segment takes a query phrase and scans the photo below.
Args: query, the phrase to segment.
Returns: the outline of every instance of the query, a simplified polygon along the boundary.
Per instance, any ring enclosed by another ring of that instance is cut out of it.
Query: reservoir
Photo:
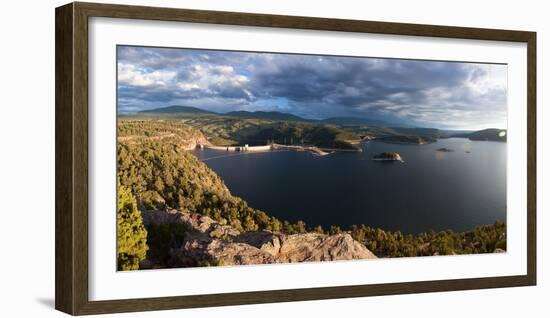
[[[337,153],[325,156],[315,156],[308,152],[286,151],[275,151],[260,153],[233,152],[205,149],[194,151],[195,155],[219,175],[233,194],[246,200],[250,206],[283,220],[294,222],[302,219],[310,227],[321,225],[327,230],[332,224],[345,228],[353,224],[361,224],[393,231],[399,230],[404,233],[417,233],[430,230],[441,230],[468,231],[479,225],[493,223],[498,220],[506,222],[506,142],[474,141],[463,138],[449,138],[425,145],[407,144],[394,144],[371,141],[362,144],[363,153]],[[400,154],[404,162],[384,161],[373,161],[372,157],[383,152],[396,152]],[[445,148],[453,151],[437,151]]]

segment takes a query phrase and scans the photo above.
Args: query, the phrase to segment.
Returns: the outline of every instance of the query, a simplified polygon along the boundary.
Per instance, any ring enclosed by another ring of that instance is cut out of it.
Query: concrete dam
[[[217,146],[205,144],[197,144],[197,147],[201,149],[211,149],[230,152],[265,152],[275,150],[279,150],[306,151],[310,152],[315,155],[324,156],[336,152],[359,152],[363,151],[359,148],[355,149],[322,148],[314,146],[286,145],[283,145],[274,143],[269,145],[255,146],[250,146],[246,144],[243,146]]]

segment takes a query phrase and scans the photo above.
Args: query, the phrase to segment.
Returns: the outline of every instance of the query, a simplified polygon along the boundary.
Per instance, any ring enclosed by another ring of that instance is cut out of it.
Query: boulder
[[[350,234],[325,235],[316,233],[307,233],[284,236],[280,239],[282,240],[279,258],[282,262],[326,261],[341,260],[364,259],[376,258],[376,256],[361,243],[353,239]]]
[[[263,264],[278,263],[277,259],[270,254],[246,243],[238,243],[216,239],[193,239],[185,242],[180,249],[176,249],[172,252],[171,267],[178,267],[201,266],[239,265],[258,264]]]
[[[365,245],[353,239],[350,234],[345,233],[333,235],[328,235],[316,233],[307,233],[290,235],[265,231],[257,231],[241,233],[230,226],[221,224],[213,219],[199,214],[172,210],[173,211],[146,211],[142,212],[144,223],[148,225],[153,224],[163,224],[169,222],[178,222],[185,225],[189,230],[182,245],[173,247],[169,251],[171,258],[167,267],[186,267],[220,265],[239,265],[301,262],[364,259],[377,258]]]

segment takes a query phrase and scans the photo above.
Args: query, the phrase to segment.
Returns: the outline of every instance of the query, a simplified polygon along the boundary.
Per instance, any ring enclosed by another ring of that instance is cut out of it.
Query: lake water
[[[205,149],[195,151],[196,156],[220,175],[232,193],[248,201],[249,205],[284,220],[294,221],[303,220],[310,226],[322,225],[325,229],[332,225],[347,227],[352,224],[363,224],[388,230],[399,230],[405,233],[416,233],[432,229],[436,231],[450,229],[457,231],[471,230],[478,225],[506,220],[506,142],[471,141],[463,138],[451,138],[424,145],[393,144],[371,141],[362,145],[364,153],[342,153],[319,157],[306,152],[285,151],[281,152],[251,153],[226,152]],[[385,151],[397,151],[402,157],[404,162],[371,161],[372,156]],[[455,151],[441,152],[435,150],[444,147]]]

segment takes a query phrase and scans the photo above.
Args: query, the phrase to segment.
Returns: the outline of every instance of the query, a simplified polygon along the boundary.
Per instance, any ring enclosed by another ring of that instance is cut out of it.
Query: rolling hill
[[[141,111],[138,113],[145,114],[176,114],[180,113],[191,114],[202,114],[217,115],[217,113],[198,108],[194,107],[186,106],[173,105],[173,106],[164,107],[160,108],[157,108]]]
[[[339,126],[342,129],[361,135],[366,134],[390,139],[396,136],[407,137],[420,137],[427,141],[443,138],[456,137],[467,138],[471,140],[492,141],[506,141],[505,130],[491,128],[478,131],[443,130],[432,128],[421,128],[387,122],[376,119],[357,117],[332,117],[320,120],[310,119],[287,113],[275,111],[233,111],[225,113],[220,113],[189,106],[174,105],[141,111],[127,117],[166,119],[187,119],[223,121],[216,126],[224,126],[231,125],[244,126],[256,126],[261,123],[254,120],[261,121],[263,125],[267,122],[289,122]],[[247,134],[255,135],[248,128]],[[199,127],[207,123],[200,122]],[[500,135],[504,130],[504,136]]]
[[[498,141],[505,142],[507,139],[506,134],[506,130],[499,129],[493,128],[488,128],[490,129],[486,129],[478,131],[468,134],[461,135],[461,137],[469,138],[470,140],[483,141]]]

